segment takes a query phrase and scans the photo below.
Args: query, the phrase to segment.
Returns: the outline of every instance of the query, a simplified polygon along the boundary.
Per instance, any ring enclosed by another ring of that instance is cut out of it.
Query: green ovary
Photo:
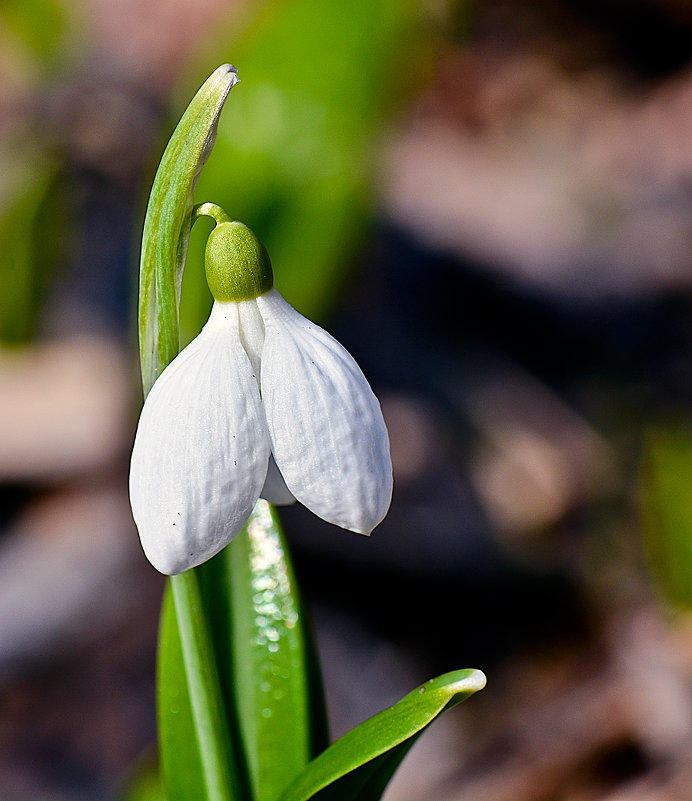
[[[273,273],[270,258],[264,246],[252,231],[241,222],[220,222],[208,237],[205,252],[205,272],[210,291],[215,299],[222,302],[251,300],[269,291],[273,286]]]

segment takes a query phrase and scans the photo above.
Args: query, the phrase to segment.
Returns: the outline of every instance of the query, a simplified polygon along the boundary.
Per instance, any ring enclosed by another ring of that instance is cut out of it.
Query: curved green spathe
[[[218,68],[200,88],[180,120],[165,150],[155,177],[148,203],[144,226],[140,266],[139,301],[139,335],[142,376],[145,396],[164,368],[179,352],[179,325],[178,314],[180,289],[190,230],[194,189],[201,170],[214,145],[218,121],[229,91],[239,81],[235,67],[226,63]]]

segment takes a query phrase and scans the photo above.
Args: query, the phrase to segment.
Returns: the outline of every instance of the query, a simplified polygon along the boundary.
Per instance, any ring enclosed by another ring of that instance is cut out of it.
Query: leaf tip
[[[229,89],[240,81],[237,68],[233,65],[229,63],[226,63],[219,66],[210,77],[210,80],[214,82],[229,82]]]
[[[452,702],[457,703],[472,694],[481,690],[485,687],[487,680],[485,674],[481,670],[475,669],[464,669],[449,673],[427,682],[435,687],[443,687],[450,699],[454,699],[459,695],[464,697]]]
[[[486,686],[487,678],[483,671],[476,669],[471,669],[468,676],[463,681],[462,679],[463,686],[466,691],[475,692],[482,690]]]

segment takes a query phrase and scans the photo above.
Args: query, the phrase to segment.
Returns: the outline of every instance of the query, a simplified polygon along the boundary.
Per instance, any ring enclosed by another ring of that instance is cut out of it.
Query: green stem
[[[170,579],[194,722],[194,732],[198,743],[208,801],[230,801],[242,797],[238,783],[237,772],[230,770],[232,756],[229,730],[225,720],[224,705],[209,629],[204,610],[198,577],[195,570],[191,569]]]
[[[220,206],[210,202],[204,202],[206,203],[197,204],[192,210],[190,226],[192,227],[199,217],[203,216],[207,216],[215,220],[216,224],[218,225],[225,222],[231,222],[232,220]]]

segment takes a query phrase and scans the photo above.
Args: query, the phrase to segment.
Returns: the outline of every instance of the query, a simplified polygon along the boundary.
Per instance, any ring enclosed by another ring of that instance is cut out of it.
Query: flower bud
[[[273,286],[273,273],[270,258],[264,246],[252,231],[241,222],[222,222],[214,228],[208,238],[205,251],[205,269],[208,285],[215,300],[223,302],[251,300],[269,291]]]

